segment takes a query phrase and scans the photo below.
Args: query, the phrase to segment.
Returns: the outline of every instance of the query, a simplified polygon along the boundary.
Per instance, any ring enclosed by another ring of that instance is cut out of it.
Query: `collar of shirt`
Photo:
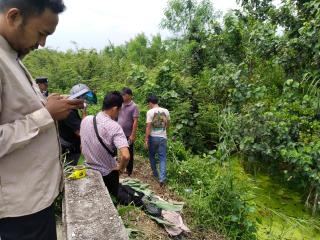
[[[1,35],[0,36],[0,48],[1,48],[6,52],[14,59],[18,59],[18,53],[13,49],[5,38]]]
[[[112,119],[109,115],[104,112],[101,112],[103,116],[107,118],[112,120]]]
[[[132,99],[129,103],[123,103],[124,106],[127,107],[132,105],[133,103]]]

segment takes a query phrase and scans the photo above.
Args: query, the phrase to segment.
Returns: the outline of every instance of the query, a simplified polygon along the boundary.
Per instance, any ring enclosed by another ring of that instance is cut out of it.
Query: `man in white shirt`
[[[160,186],[164,185],[166,178],[166,161],[167,139],[167,130],[169,126],[170,115],[168,110],[159,106],[158,103],[158,98],[155,96],[150,96],[147,100],[150,109],[147,113],[145,144],[145,146],[149,151],[149,158],[151,167],[154,177],[159,179]],[[156,163],[156,155],[157,153],[159,158],[160,172],[160,176],[157,170]]]

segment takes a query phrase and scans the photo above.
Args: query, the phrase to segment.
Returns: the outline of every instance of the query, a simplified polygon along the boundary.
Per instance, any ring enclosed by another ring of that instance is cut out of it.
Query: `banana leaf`
[[[169,222],[164,220],[150,215],[149,217],[157,222],[157,223],[168,226],[175,226],[173,224]]]

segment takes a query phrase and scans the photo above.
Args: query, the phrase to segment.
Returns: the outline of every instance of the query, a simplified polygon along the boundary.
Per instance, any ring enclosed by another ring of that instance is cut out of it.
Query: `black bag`
[[[161,212],[162,214],[162,209],[156,206],[152,201],[152,197],[150,196],[145,195],[142,199],[143,204],[143,208],[146,213],[150,215],[155,217],[162,218]]]
[[[118,198],[117,199],[119,204],[124,205],[128,205],[133,204],[134,206],[139,207],[143,206],[142,197],[143,199],[144,194],[135,190],[131,187],[126,185],[119,184],[118,194]]]

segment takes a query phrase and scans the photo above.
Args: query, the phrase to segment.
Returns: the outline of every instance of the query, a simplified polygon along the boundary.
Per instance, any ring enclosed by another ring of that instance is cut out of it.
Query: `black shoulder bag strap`
[[[96,118],[96,116],[94,116],[93,119],[93,123],[95,132],[98,139],[102,146],[106,149],[109,154],[113,157],[117,156],[117,153],[113,151],[112,151],[105,145],[100,136],[98,132]]]

